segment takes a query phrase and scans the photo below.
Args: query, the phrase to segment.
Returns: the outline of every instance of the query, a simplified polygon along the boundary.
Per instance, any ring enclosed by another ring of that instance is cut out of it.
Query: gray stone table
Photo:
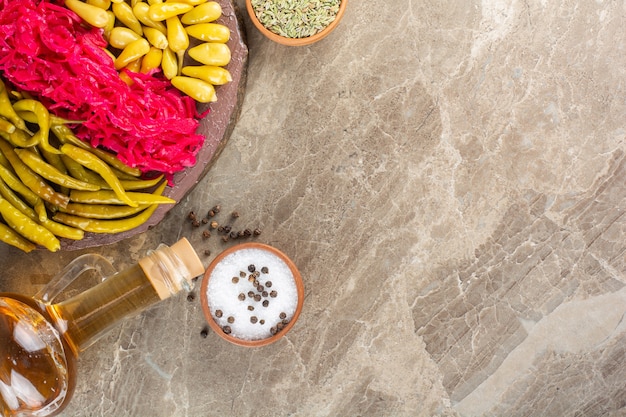
[[[187,236],[208,263],[226,245],[212,237],[207,239],[185,219],[190,210],[201,212],[217,204],[240,213],[239,224],[263,229],[257,240],[275,246],[290,255],[303,274],[307,294],[302,315],[288,335],[273,345],[253,350],[231,345],[211,332],[203,339],[204,321],[198,299],[173,298],[118,326],[80,357],[77,394],[62,416],[470,416],[617,416],[626,413],[626,183],[626,10],[622,1],[459,1],[351,0],[343,21],[332,35],[317,44],[292,49],[263,39],[244,13],[249,49],[248,81],[240,118],[219,159],[195,189],[154,229],[111,245],[77,252],[24,254],[0,245],[0,289],[33,293],[78,253],[97,252],[110,258],[120,267],[129,266],[153,246]]]

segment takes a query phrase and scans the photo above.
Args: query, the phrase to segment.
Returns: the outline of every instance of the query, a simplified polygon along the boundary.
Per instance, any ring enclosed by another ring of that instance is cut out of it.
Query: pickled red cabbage
[[[52,113],[58,116],[83,122],[73,127],[77,136],[93,145],[114,151],[120,160],[145,172],[156,171],[165,173],[172,179],[172,174],[195,164],[197,153],[202,146],[205,137],[195,133],[199,123],[195,102],[175,89],[161,74],[151,75],[126,72],[135,81],[129,86],[120,78],[111,58],[104,50],[107,44],[103,36],[103,31],[86,25],[59,1],[13,0],[0,0],[0,71],[4,80],[21,90],[31,94],[45,104]]]

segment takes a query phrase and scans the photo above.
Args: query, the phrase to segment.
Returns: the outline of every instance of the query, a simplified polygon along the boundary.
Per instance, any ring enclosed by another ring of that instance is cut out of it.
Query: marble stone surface
[[[626,142],[626,3],[622,1],[490,0],[447,1],[351,0],[343,21],[332,35],[312,47],[288,48],[264,39],[247,21],[249,54],[247,91],[239,121],[221,157],[195,190],[152,231],[93,251],[111,258],[119,268],[127,267],[160,242],[170,243],[187,236],[207,262],[227,245],[214,237],[207,239],[185,219],[189,211],[203,212],[216,204],[241,213],[237,225],[263,228],[257,240],[275,246],[291,256],[304,276],[306,295],[303,312],[293,329],[276,344],[252,350],[229,344],[213,333],[201,337],[205,325],[198,299],[189,302],[183,294],[119,325],[79,358],[79,385],[65,416],[626,416]],[[57,271],[80,252],[23,254],[1,245],[1,289],[33,294]]]

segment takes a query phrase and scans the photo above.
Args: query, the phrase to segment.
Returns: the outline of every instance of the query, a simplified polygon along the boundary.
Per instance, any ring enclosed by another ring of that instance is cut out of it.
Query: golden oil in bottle
[[[55,320],[64,337],[72,349],[77,354],[89,346],[100,336],[121,320],[138,312],[160,300],[156,290],[139,265],[134,266],[107,279],[100,284],[70,299],[48,307],[48,312]]]
[[[73,392],[76,378],[76,358],[44,312],[32,299],[13,294],[0,294],[0,414],[4,417],[19,415],[51,415],[60,410],[65,401],[70,398]]]

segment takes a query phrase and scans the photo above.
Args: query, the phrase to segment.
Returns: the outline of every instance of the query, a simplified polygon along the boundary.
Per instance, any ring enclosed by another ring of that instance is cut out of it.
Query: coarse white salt
[[[261,340],[272,336],[272,330],[283,325],[292,319],[298,305],[298,295],[294,277],[289,267],[280,257],[266,250],[255,248],[244,248],[236,251],[224,257],[215,267],[210,276],[206,292],[208,305],[213,319],[224,330],[226,325],[230,330],[230,336],[244,340]],[[254,276],[256,270],[258,288],[249,280],[250,276]]]

